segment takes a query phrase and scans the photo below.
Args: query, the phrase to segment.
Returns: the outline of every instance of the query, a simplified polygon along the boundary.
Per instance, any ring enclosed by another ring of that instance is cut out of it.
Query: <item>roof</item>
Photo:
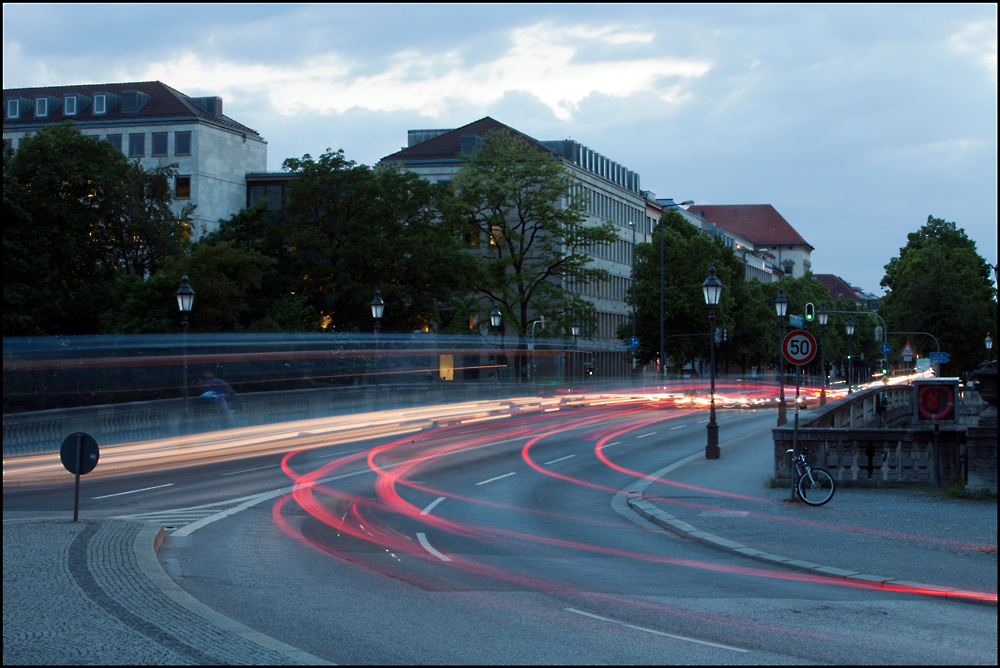
[[[392,163],[399,162],[451,160],[457,160],[462,151],[462,137],[472,135],[483,137],[492,130],[504,130],[526,139],[540,151],[552,152],[536,140],[490,117],[485,117],[456,129],[445,131],[433,131],[442,133],[431,138],[406,148],[382,158],[382,162]]]
[[[89,105],[79,109],[77,114],[65,115],[63,105],[57,104],[45,118],[39,118],[29,112],[16,119],[7,118],[5,107],[3,125],[7,131],[69,120],[82,125],[94,122],[105,124],[116,121],[133,122],[137,119],[182,118],[194,118],[219,125],[235,131],[261,138],[256,131],[235,121],[221,113],[222,98],[192,98],[158,81],[109,83],[78,85],[3,89],[4,101],[17,97],[32,101],[40,97],[50,97],[60,101],[74,93],[92,99],[95,93],[107,93],[122,99],[126,91],[137,91],[144,101],[135,113],[125,113],[120,102],[109,106],[107,113],[95,115]],[[217,113],[210,112],[214,108]]]
[[[688,211],[701,214],[707,221],[725,229],[736,235],[754,244],[755,249],[770,248],[780,245],[804,245],[809,247],[810,251],[815,249],[769,204],[756,205],[698,205],[690,207]]]
[[[831,295],[834,300],[842,298],[850,299],[864,306],[867,302],[862,296],[856,293],[854,288],[838,276],[830,274],[816,274],[817,279],[822,285],[828,289]]]

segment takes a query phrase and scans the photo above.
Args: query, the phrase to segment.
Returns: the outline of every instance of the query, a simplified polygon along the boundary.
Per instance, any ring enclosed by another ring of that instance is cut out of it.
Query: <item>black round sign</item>
[[[70,473],[83,475],[93,471],[99,461],[99,448],[95,439],[86,433],[78,432],[66,437],[61,446],[60,455],[62,464]],[[77,470],[77,453],[78,441],[80,445],[79,470]]]

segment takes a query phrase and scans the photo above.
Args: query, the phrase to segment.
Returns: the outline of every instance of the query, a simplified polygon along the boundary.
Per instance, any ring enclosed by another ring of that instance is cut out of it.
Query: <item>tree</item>
[[[418,175],[393,168],[369,169],[346,159],[342,151],[328,152],[315,161],[309,156],[286,160],[283,166],[299,176],[289,184],[286,211],[293,222],[287,239],[294,249],[289,256],[300,272],[302,288],[328,328],[340,331],[370,331],[373,326],[369,305],[377,289],[386,303],[383,327],[390,331],[408,331],[425,328],[440,318],[439,312],[456,308],[469,289],[470,277],[475,270],[474,259],[467,254],[452,219],[442,216],[443,202],[450,195],[442,186],[422,180]]]
[[[943,352],[950,352],[950,376],[974,369],[985,357],[984,342],[987,332],[997,334],[997,313],[996,290],[991,281],[992,266],[978,254],[975,243],[954,223],[929,216],[926,224],[917,231],[908,235],[908,243],[885,267],[886,273],[881,283],[888,291],[878,310],[891,331],[920,331],[932,333],[940,342]],[[914,337],[911,341],[917,353],[923,355],[934,350],[932,341],[927,337]]]
[[[80,133],[71,122],[46,126],[22,140],[15,154],[5,146],[4,164],[5,216],[4,235],[5,270],[4,336],[35,334],[90,334],[97,331],[101,313],[113,303],[113,285],[118,275],[132,273],[148,277],[168,255],[183,252],[189,233],[184,217],[190,213],[190,206],[179,216],[170,211],[171,194],[167,183],[174,166],[146,170],[129,160],[109,143],[96,141]]]
[[[709,351],[709,330],[708,311],[702,292],[702,284],[708,275],[710,266],[715,266],[717,278],[723,283],[722,299],[716,309],[717,327],[730,329],[733,342],[747,338],[736,322],[749,298],[742,264],[721,241],[703,234],[676,210],[665,212],[652,236],[652,242],[639,244],[636,251],[636,335],[646,344],[635,353],[640,364],[649,364],[659,356],[661,275],[660,252],[661,234],[664,248],[664,349],[676,368],[696,358],[707,358]],[[623,341],[631,335],[631,322],[619,326],[618,335]]]
[[[597,323],[593,304],[567,289],[570,284],[606,281],[609,277],[608,271],[588,266],[592,260],[586,249],[613,241],[617,236],[611,222],[586,226],[586,201],[573,190],[574,181],[559,159],[521,135],[495,129],[486,135],[484,145],[463,158],[464,163],[451,182],[456,194],[456,215],[465,225],[467,238],[478,243],[483,264],[476,287],[477,292],[496,302],[521,336],[526,335],[531,318],[543,315],[556,322],[566,335],[575,316],[586,331],[593,331]]]

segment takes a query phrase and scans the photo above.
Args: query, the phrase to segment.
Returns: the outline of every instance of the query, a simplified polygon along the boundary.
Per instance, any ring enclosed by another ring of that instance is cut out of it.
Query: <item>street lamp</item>
[[[825,303],[821,303],[821,306],[818,312],[818,320],[821,327],[821,366],[822,382],[819,406],[824,406],[826,402],[826,397],[827,377],[825,364],[825,330],[828,322],[829,314],[825,306]]]
[[[629,353],[630,357],[630,379],[634,384],[635,362],[635,350],[631,346],[631,340],[634,340],[636,336],[636,276],[635,267],[636,245],[636,229],[637,225],[633,220],[628,223],[632,227],[633,233],[633,238],[631,264],[631,284],[632,306],[632,338],[630,341]]]
[[[572,379],[575,380],[577,339],[580,333],[580,326],[577,320],[575,318],[571,326],[571,332],[574,342],[574,347],[573,358],[571,363],[572,373]]]
[[[502,314],[499,310],[496,302],[494,302],[494,308],[490,315],[490,319],[491,327],[493,330],[495,341],[495,346],[501,327]],[[499,371],[500,367],[499,362],[499,349],[495,353],[495,372],[497,388],[499,391]]]
[[[384,310],[384,303],[381,297],[379,290],[376,290],[374,298],[370,304],[372,316],[374,320],[375,344],[375,363],[377,394],[380,395],[379,355],[378,354],[378,335]]]
[[[665,327],[664,323],[665,315],[664,310],[665,256],[664,245],[665,231],[661,213],[660,230],[660,255],[661,265],[660,288],[660,369],[661,379],[665,378]],[[687,200],[676,206],[686,206],[694,204],[694,200]]]
[[[782,347],[784,336],[784,325],[788,307],[788,299],[785,297],[783,288],[779,288],[779,292],[774,302],[777,316],[779,321],[780,332],[779,341],[779,398],[777,426],[781,426],[787,423],[784,386],[784,353]]]
[[[720,455],[718,436],[718,425],[716,421],[715,394],[715,329],[716,319],[715,308],[719,303],[723,285],[715,276],[716,271],[713,264],[709,270],[709,276],[702,285],[705,302],[709,307],[710,333],[711,396],[710,407],[710,418],[707,429],[706,459],[718,459]]]
[[[993,343],[993,339],[988,331],[985,341],[985,346],[987,350],[987,361],[991,361],[991,351]]]
[[[182,277],[182,283],[175,294],[177,301],[178,307],[182,315],[183,347],[183,379],[182,383],[183,395],[183,408],[185,421],[189,419],[188,398],[188,379],[187,356],[187,349],[188,315],[192,311],[195,294],[194,290],[190,286],[186,275]]]
[[[846,324],[846,333],[848,337],[848,393],[853,393],[852,383],[853,369],[853,364],[851,346],[853,335],[855,330],[855,326],[853,322],[853,318],[850,316]]]

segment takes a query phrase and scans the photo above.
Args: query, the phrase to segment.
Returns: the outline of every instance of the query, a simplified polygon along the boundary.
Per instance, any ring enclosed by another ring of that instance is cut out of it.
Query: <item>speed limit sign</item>
[[[787,334],[782,343],[782,354],[786,360],[795,365],[803,365],[807,364],[814,359],[816,352],[817,346],[815,338],[807,331],[803,330],[794,330]]]

